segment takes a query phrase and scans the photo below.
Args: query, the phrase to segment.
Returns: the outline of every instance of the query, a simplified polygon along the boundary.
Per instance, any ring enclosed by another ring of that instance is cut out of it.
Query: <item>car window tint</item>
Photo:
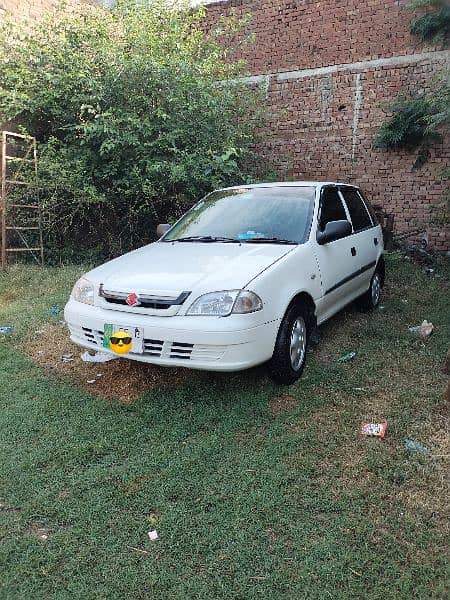
[[[343,204],[336,188],[326,188],[322,193],[320,218],[319,221],[319,228],[323,231],[327,223],[331,221],[343,220],[347,220],[347,216]]]
[[[354,231],[356,232],[372,226],[372,222],[364,203],[358,193],[356,189],[343,189],[342,191],[352,222]]]
[[[195,205],[164,237],[162,241],[173,241],[182,237],[197,236],[225,237],[238,241],[246,241],[256,238],[278,238],[300,243],[304,243],[309,234],[316,190],[314,186],[262,186],[264,187],[227,189],[214,192]]]
[[[369,213],[371,218],[374,225],[378,225],[378,219],[374,210],[372,206],[368,201],[366,196],[360,191],[362,190],[357,190],[360,197],[362,198]]]

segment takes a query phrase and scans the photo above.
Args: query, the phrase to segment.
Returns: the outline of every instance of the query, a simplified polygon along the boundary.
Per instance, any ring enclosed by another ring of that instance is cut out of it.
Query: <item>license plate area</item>
[[[142,354],[144,351],[144,328],[142,327],[129,326],[106,323],[105,322],[103,330],[103,347],[109,350],[118,351],[117,354],[126,354],[131,353]],[[114,335],[118,333],[123,332],[131,338],[131,346],[128,344],[125,351],[118,345],[111,344],[111,338],[120,337]]]

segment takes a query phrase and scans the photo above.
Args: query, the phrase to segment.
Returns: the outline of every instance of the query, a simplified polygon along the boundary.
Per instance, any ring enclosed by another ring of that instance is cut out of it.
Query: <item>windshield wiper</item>
[[[296,245],[299,243],[298,242],[291,240],[284,239],[275,237],[270,238],[268,237],[254,237],[244,240],[240,240],[244,243],[270,243],[283,244]]]
[[[183,237],[172,240],[168,240],[166,241],[179,242],[200,242],[204,243],[219,242],[232,242],[239,243],[242,241],[237,239],[225,237],[217,236],[189,236],[187,237]]]

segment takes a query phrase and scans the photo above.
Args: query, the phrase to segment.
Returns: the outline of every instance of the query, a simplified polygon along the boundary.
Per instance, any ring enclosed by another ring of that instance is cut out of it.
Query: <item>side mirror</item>
[[[162,237],[171,227],[171,225],[169,224],[159,224],[156,231],[158,239]]]
[[[352,233],[352,226],[348,220],[340,220],[336,221],[331,221],[327,223],[323,232],[317,231],[317,242],[320,246],[336,240],[343,238]]]

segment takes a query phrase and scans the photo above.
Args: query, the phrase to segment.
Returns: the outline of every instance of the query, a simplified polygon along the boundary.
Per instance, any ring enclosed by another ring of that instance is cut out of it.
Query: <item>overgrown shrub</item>
[[[411,10],[422,9],[429,9],[425,13],[417,16],[410,22],[410,31],[424,41],[444,42],[449,37],[450,31],[450,7],[447,0],[415,0],[408,5]]]
[[[123,0],[112,11],[86,6],[71,14],[58,13],[37,24],[3,23],[0,27],[0,122],[13,121],[38,138],[40,153],[40,181],[46,241],[54,256],[73,258],[92,251],[113,255],[153,239],[156,224],[176,217],[199,197],[218,186],[245,182],[255,177],[260,164],[252,150],[261,113],[259,93],[235,82],[235,77],[242,72],[243,64],[227,61],[228,46],[223,39],[230,31],[235,40],[236,23],[221,23],[220,37],[208,36],[202,30],[203,9],[192,11],[187,3],[179,2],[175,8],[164,0],[150,0],[139,5]]]
[[[410,151],[420,149],[418,160],[416,167],[421,166],[428,155],[429,147],[434,143],[441,141],[443,137],[443,132],[447,130],[450,123],[450,85],[447,80],[436,83],[433,90],[427,93],[417,94],[402,94],[389,106],[392,116],[379,129],[375,139],[375,147],[385,150],[398,150],[405,149]]]

